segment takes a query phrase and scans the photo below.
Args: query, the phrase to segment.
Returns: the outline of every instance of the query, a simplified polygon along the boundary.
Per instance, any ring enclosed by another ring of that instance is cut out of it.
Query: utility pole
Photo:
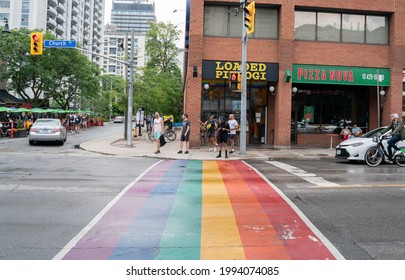
[[[131,48],[130,61],[125,61],[113,58],[103,55],[84,49],[77,47],[75,48],[81,51],[89,53],[99,57],[101,57],[115,61],[123,64],[130,67],[130,78],[129,82],[128,103],[128,107],[127,124],[126,129],[127,127],[127,146],[132,146],[132,125],[133,103],[133,96],[134,74],[134,32],[132,29],[131,34]]]
[[[246,71],[247,49],[248,36],[247,35],[245,23],[246,13],[245,9],[246,5],[246,0],[241,0],[243,14],[242,19],[242,53],[241,66],[242,80],[241,103],[241,108],[240,131],[240,154],[245,156],[246,152],[246,121],[247,99],[247,86]]]
[[[242,79],[241,102],[241,108],[240,131],[240,154],[245,156],[246,152],[246,145],[247,115],[246,113],[247,109],[247,72],[246,68],[247,58],[247,52],[248,34],[252,34],[254,31],[255,4],[254,0],[248,6],[246,0],[241,0],[242,10],[243,10],[242,31],[242,50],[241,67]]]

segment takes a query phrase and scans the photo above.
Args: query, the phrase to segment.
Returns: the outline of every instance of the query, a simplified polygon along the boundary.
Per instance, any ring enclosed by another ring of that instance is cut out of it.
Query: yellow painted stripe
[[[231,204],[222,176],[216,161],[203,161],[202,192],[202,218],[201,241],[201,260],[207,259],[210,260],[214,259],[219,260],[223,259],[230,260],[235,259],[244,260],[245,256],[241,240]]]

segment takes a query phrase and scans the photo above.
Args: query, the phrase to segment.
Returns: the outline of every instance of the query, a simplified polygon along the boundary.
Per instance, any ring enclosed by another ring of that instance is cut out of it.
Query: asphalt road
[[[73,147],[85,141],[123,130],[123,124],[107,125],[103,127],[95,127],[79,134],[69,134],[68,139],[64,146],[49,144],[30,146],[27,139],[1,139],[0,144],[0,259],[23,259],[27,260],[44,259],[51,259],[116,196],[124,188],[156,160],[131,158],[108,157],[86,152]]]
[[[158,160],[154,159],[106,156],[87,152],[74,148],[82,142],[116,133],[124,129],[122,124],[107,124],[103,127],[95,127],[79,134],[69,134],[65,146],[49,145],[30,146],[27,139],[0,139],[0,259],[51,259],[136,177]],[[250,160],[246,161],[257,169],[283,192],[332,243],[346,259],[378,259],[382,260],[405,259],[405,171],[395,165],[384,165],[374,168],[361,164],[348,163],[332,159],[326,160],[269,162]]]
[[[349,163],[332,159],[330,160],[306,161],[283,161],[283,163],[299,169],[284,169],[265,162],[249,162],[254,166],[283,191],[291,200],[334,245],[346,259],[354,259],[405,260],[405,171],[396,165],[383,165],[376,168],[371,168],[364,164]]]

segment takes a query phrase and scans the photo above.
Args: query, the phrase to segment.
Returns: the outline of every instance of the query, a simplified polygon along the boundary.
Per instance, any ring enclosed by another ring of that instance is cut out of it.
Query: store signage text
[[[247,63],[246,65],[246,69],[247,71],[246,76],[247,80],[253,79],[254,80],[261,80],[266,81],[267,65],[263,63]],[[215,76],[216,79],[228,79],[230,71],[241,71],[241,66],[239,62],[225,62],[217,61],[216,63]]]
[[[352,85],[375,86],[378,82],[380,86],[390,86],[390,68],[365,68],[341,66],[306,65],[293,65],[293,76],[292,74],[293,83],[302,83],[325,84],[339,84]]]
[[[302,80],[302,79],[306,80],[325,81],[339,81],[354,82],[354,78],[353,71],[351,70],[330,70],[328,71],[324,69],[308,69],[298,68],[297,71],[297,75],[298,81]]]

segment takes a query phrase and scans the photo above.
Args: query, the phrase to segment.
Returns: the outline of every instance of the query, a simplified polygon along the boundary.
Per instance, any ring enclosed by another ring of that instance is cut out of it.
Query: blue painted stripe
[[[180,183],[166,227],[159,246],[159,252],[155,259],[164,260],[200,260],[201,230],[202,206],[202,161],[189,161]]]
[[[117,245],[108,259],[125,260],[153,260],[157,254],[160,241],[168,218],[181,180],[184,172],[186,163],[183,161],[173,161],[173,165],[165,172],[161,174],[160,182],[159,182],[146,200],[142,209],[129,227],[128,230]],[[140,183],[139,187],[143,187]]]

